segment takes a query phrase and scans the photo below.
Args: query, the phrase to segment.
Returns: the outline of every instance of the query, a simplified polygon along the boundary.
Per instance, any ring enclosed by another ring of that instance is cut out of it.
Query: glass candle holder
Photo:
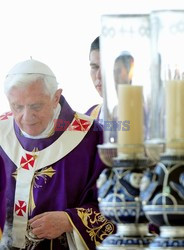
[[[102,16],[102,30],[100,38],[101,67],[102,71],[104,106],[104,143],[98,146],[100,156],[104,163],[111,167],[104,170],[99,177],[97,184],[98,188],[98,198],[100,210],[104,216],[116,224],[117,228],[117,233],[107,237],[98,250],[107,249],[140,249],[140,247],[149,245],[150,239],[148,232],[148,222],[142,209],[142,202],[140,196],[141,183],[144,170],[147,168],[147,160],[144,149],[144,141],[147,135],[146,123],[147,117],[147,104],[150,97],[150,43],[149,16],[145,15],[106,15]]]
[[[153,11],[151,14],[152,40],[152,94],[152,102],[150,112],[149,129],[150,139],[152,140],[157,139],[165,144],[165,152],[177,154],[183,152],[184,152],[184,107],[184,52],[183,48],[184,34],[184,10],[168,10],[160,11]]]
[[[147,118],[147,107],[150,97],[150,40],[149,17],[148,15],[102,15],[102,30],[100,40],[101,63],[102,73],[104,100],[104,145],[99,147],[100,154],[102,150],[116,148],[117,150],[117,156],[120,158],[142,158],[144,151],[144,141],[147,136],[146,122]],[[110,158],[114,154],[109,154]]]
[[[158,226],[160,233],[149,246],[149,249],[184,249],[184,243],[184,190],[183,180],[184,174],[184,132],[183,128],[184,124],[184,111],[183,107],[184,97],[184,80],[183,76],[184,68],[184,53],[183,49],[184,33],[184,10],[160,10],[158,11],[153,11],[150,16],[151,23],[152,59],[152,95],[150,108],[149,127],[149,137],[150,144],[155,143],[155,149],[157,149],[157,162],[153,169],[148,168],[143,178],[143,187],[140,195],[144,212],[149,221]],[[159,150],[163,144],[162,150],[159,155]]]

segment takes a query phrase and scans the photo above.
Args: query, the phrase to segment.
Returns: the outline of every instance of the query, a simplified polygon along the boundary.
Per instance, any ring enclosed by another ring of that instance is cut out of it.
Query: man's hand
[[[30,226],[32,229],[32,233],[38,237],[39,238],[53,239],[58,237],[64,233],[67,232],[71,232],[73,228],[65,212],[61,211],[55,211],[53,212],[46,212],[38,215],[29,220]]]

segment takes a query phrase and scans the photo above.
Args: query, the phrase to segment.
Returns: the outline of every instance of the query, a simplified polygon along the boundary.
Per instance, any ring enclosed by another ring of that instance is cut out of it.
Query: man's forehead
[[[9,102],[12,106],[28,106],[39,105],[45,103],[49,103],[47,102],[49,101],[44,98],[24,98],[15,96],[14,98],[8,98]]]
[[[95,51],[92,51],[90,55],[90,64],[95,64],[96,62],[96,64],[100,62],[100,55],[98,51],[97,52],[96,54]]]
[[[7,98],[8,96],[9,101],[14,102],[23,102],[25,103],[29,101],[29,102],[33,103],[42,101],[46,99],[48,100],[50,97],[50,95],[45,91],[44,87],[40,84],[38,88],[38,85],[35,81],[35,83],[24,86],[13,86],[8,93]]]
[[[43,105],[43,102],[41,101],[37,101],[39,102],[29,103],[24,104],[26,103],[23,103],[19,102],[21,103],[17,102],[12,102],[11,105],[14,106],[28,106],[29,107],[39,105]]]

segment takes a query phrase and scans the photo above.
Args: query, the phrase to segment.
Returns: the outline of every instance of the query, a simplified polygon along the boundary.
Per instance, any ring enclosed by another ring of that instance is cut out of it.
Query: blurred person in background
[[[102,97],[103,99],[103,90],[101,74],[100,57],[100,38],[98,35],[93,41],[90,46],[89,56],[90,68],[90,75],[94,86],[101,98]],[[100,104],[96,104],[89,108],[85,114],[86,114],[97,120],[101,123],[103,124],[103,107],[102,103]]]

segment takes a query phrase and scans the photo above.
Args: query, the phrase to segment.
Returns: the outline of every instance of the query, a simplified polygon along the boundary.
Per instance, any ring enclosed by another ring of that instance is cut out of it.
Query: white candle
[[[122,122],[126,120],[130,121],[130,127],[129,131],[123,131],[121,127],[121,131],[118,131],[118,152],[119,154],[124,153],[122,154],[142,153],[144,149],[143,146],[144,134],[143,111],[143,87],[141,86],[123,85],[118,85],[118,121]]]
[[[166,143],[167,149],[184,149],[184,80],[173,80],[171,81],[167,81],[166,84]]]

